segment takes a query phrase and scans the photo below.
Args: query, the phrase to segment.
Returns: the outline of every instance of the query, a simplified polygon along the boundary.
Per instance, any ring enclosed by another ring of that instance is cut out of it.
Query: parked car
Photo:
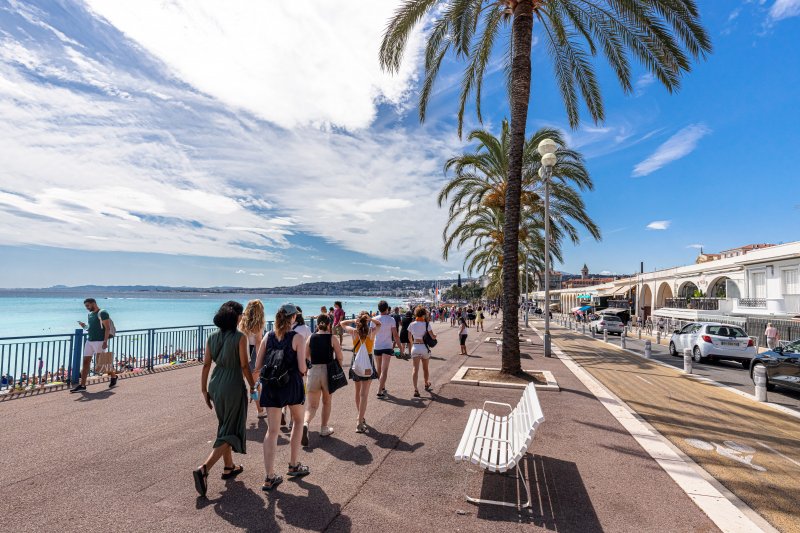
[[[674,356],[682,355],[684,349],[688,348],[692,350],[693,361],[697,362],[727,360],[740,362],[744,368],[749,368],[752,359],[756,356],[757,352],[754,342],[742,328],[734,325],[708,322],[696,322],[685,325],[681,330],[675,330],[670,340],[669,347],[670,354]]]
[[[776,385],[785,387],[800,391],[800,339],[799,339],[769,351],[759,354],[753,359],[750,370],[752,380],[756,366],[761,365],[766,366],[767,378],[767,390],[773,390]]]
[[[590,330],[593,330],[596,334],[600,334],[605,328],[609,334],[615,334],[621,336],[624,329],[623,323],[619,317],[612,315],[599,315],[589,323]]]

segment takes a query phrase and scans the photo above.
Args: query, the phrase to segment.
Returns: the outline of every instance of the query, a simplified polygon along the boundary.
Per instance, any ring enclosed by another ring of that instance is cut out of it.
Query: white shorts
[[[313,365],[308,371],[306,388],[308,392],[328,391],[328,382],[327,365]]]
[[[412,358],[416,358],[429,359],[431,356],[425,344],[414,343],[412,346],[411,353]]]
[[[84,348],[83,357],[91,357],[97,354],[105,351],[102,346],[105,341],[86,341]]]

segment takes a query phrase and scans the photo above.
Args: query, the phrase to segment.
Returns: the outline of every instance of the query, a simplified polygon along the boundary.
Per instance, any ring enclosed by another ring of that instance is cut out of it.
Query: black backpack
[[[260,375],[260,380],[267,388],[278,389],[285,387],[289,383],[290,377],[290,371],[285,352],[284,343],[288,341],[290,345],[296,332],[291,331],[287,333],[282,342],[278,342],[274,332],[270,332],[267,344],[264,367],[262,369]]]

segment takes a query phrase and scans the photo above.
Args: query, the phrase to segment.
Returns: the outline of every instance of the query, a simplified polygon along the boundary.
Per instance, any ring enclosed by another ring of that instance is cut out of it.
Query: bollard
[[[604,342],[608,342],[608,332],[607,328],[604,328],[603,331],[603,340]]]
[[[582,325],[582,332],[585,336],[586,332],[586,326],[585,321]]]
[[[638,339],[641,340],[642,336],[642,332],[641,328],[638,328]]]
[[[767,402],[767,381],[766,366],[759,364],[754,367],[753,375],[753,379],[755,386],[755,392],[756,400],[760,402]]]
[[[596,333],[595,328],[590,328],[590,330],[592,338],[596,338]]]
[[[621,337],[621,347],[622,349],[626,349],[626,337],[623,332],[623,334]]]
[[[644,350],[644,357],[647,359],[651,359],[652,355],[652,350],[651,343],[650,339],[645,341]]]
[[[683,350],[684,370],[685,374],[691,374],[693,369],[692,348],[687,348]]]
[[[657,331],[656,334],[656,342],[659,346],[660,344],[661,338],[660,331]]]

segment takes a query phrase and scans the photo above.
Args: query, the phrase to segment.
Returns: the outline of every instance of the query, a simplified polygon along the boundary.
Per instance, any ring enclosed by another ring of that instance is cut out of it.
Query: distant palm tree
[[[710,39],[701,24],[695,0],[493,0],[405,0],[390,21],[384,35],[379,55],[382,69],[397,72],[410,35],[420,22],[431,20],[425,53],[425,75],[419,101],[420,120],[424,120],[428,102],[443,60],[449,52],[468,62],[462,80],[458,116],[458,130],[461,134],[466,103],[474,92],[477,117],[481,120],[482,82],[503,27],[511,26],[507,60],[507,73],[511,115],[508,174],[505,205],[503,285],[505,293],[503,308],[503,372],[515,372],[521,369],[518,339],[518,241],[525,133],[531,86],[531,50],[535,18],[554,66],[554,74],[572,127],[578,126],[580,100],[584,103],[592,119],[597,123],[604,119],[603,102],[591,58],[601,50],[626,93],[632,93],[631,55],[671,92],[678,88],[681,76],[691,69],[690,57],[704,57],[711,49]]]

